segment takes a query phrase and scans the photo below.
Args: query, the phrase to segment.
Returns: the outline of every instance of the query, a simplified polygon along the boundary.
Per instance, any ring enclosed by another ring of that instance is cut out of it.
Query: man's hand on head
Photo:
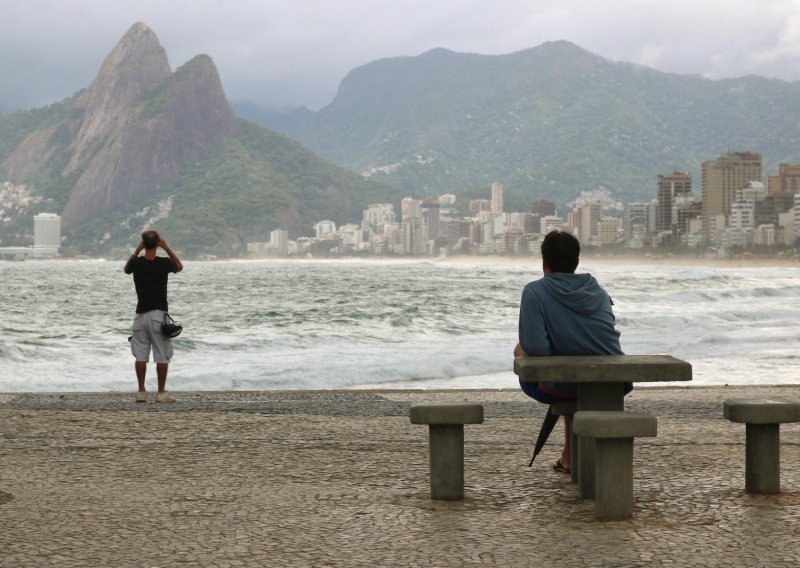
[[[168,245],[165,239],[161,238],[159,241],[158,246],[163,249],[166,250],[168,249]]]

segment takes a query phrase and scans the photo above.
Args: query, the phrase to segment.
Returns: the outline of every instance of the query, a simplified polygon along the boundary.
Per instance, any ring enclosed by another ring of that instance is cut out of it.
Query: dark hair
[[[544,239],[541,246],[541,253],[543,259],[552,273],[574,273],[579,263],[580,247],[578,239],[571,234],[563,231],[551,231]]]
[[[142,233],[141,237],[142,237],[143,244],[145,249],[155,249],[158,245],[160,241],[160,235],[155,230],[149,230]]]

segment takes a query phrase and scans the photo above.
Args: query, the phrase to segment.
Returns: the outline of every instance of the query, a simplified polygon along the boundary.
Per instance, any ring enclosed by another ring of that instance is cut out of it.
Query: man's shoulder
[[[172,260],[166,257],[158,256],[155,260],[159,266],[168,271],[175,271],[176,265]]]
[[[523,293],[530,293],[535,294],[539,291],[544,289],[545,285],[544,282],[544,278],[539,278],[541,279],[534,280],[528,283],[523,289]]]

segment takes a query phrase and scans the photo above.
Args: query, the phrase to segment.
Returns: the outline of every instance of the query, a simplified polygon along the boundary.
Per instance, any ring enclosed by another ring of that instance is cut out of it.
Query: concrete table
[[[621,355],[617,356],[547,356],[541,357],[529,356],[515,358],[514,371],[523,382],[535,383],[544,382],[568,382],[577,383],[577,411],[624,411],[624,382],[657,382],[690,381],[692,377],[692,369],[689,363],[668,355]],[[593,440],[578,436],[578,464],[572,464],[573,468],[578,467],[578,493],[581,498],[595,498],[595,456]]]

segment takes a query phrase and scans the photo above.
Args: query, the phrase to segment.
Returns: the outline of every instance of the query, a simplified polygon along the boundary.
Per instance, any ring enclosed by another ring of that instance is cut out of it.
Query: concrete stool
[[[437,500],[462,500],[464,495],[464,424],[479,424],[483,422],[483,408],[481,404],[467,403],[419,403],[411,406],[410,419],[412,424],[429,424],[429,445],[431,498]]]
[[[784,423],[800,422],[800,403],[781,399],[729,399],[724,401],[724,417],[733,422],[746,423],[745,491],[749,493],[766,494],[776,494],[780,492],[780,439],[779,424]]]
[[[565,400],[551,403],[550,408],[552,413],[557,416],[563,416],[572,417],[577,411],[577,400]],[[570,446],[571,470],[570,479],[571,483],[577,483],[578,473],[578,449],[577,436],[573,430],[571,434]]]
[[[596,455],[595,468],[595,478],[596,494],[595,515],[597,519],[613,521],[629,519],[632,515],[633,497],[633,437],[653,437],[657,435],[657,417],[648,414],[616,411],[579,411],[574,415],[573,428],[577,435],[589,438],[594,438]]]

